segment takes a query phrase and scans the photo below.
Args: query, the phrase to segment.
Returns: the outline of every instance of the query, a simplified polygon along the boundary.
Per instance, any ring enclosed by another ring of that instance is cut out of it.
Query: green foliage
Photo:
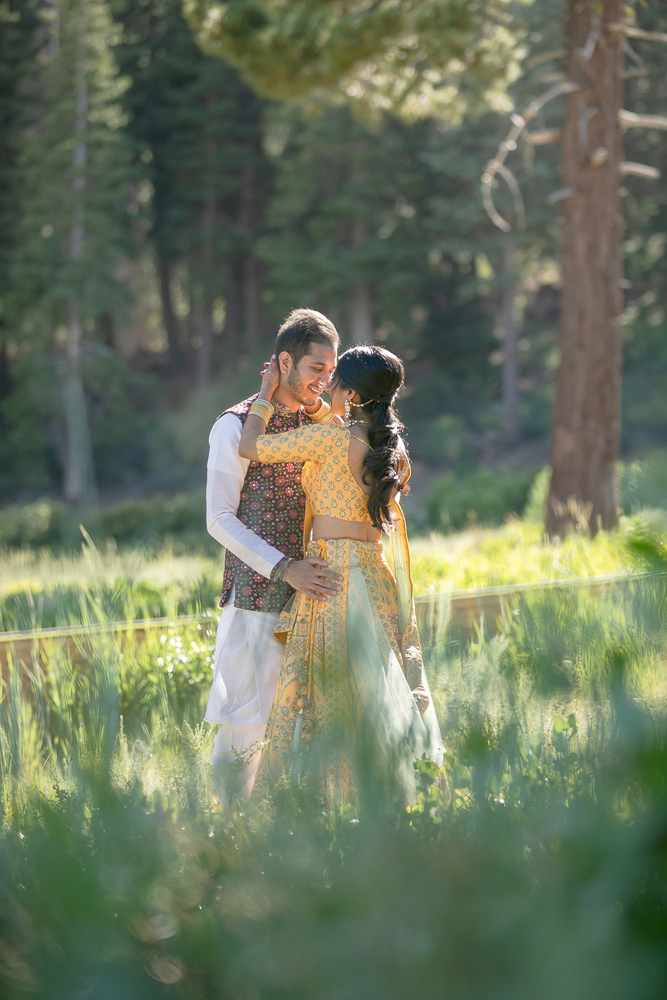
[[[529,522],[541,523],[543,519],[551,474],[551,466],[546,466],[535,475],[534,470],[523,468],[519,470],[498,472],[485,468],[469,471],[447,473],[433,484],[428,501],[429,524],[436,530],[459,530],[471,522],[496,524],[509,514],[520,514]],[[656,450],[639,459],[626,463],[619,462],[617,468],[618,498],[620,510],[627,515],[636,514],[650,508],[664,508],[667,502],[667,453]],[[449,459],[461,459],[462,423],[445,414],[437,423],[442,448]],[[435,441],[436,430],[434,426],[433,433]]]
[[[582,588],[551,591],[547,589],[528,594],[525,601],[509,619],[505,667],[513,672],[524,668],[538,693],[547,697],[569,695],[575,688],[590,698],[604,697],[613,678],[614,664],[619,651],[623,652],[627,671],[641,673],[655,657],[662,658],[663,652],[660,631],[664,628],[665,602],[665,580],[661,578],[654,581],[642,580],[615,591],[610,588],[601,607],[600,592]]]
[[[30,0],[6,0],[0,6],[0,501],[58,495],[63,463],[62,382],[68,298],[79,281],[85,285],[84,376],[97,478],[105,492],[179,490],[201,485],[209,424],[222,408],[256,387],[255,358],[288,307],[304,303],[331,313],[346,340],[354,288],[367,284],[375,336],[407,361],[407,386],[400,406],[414,458],[443,469],[456,465],[455,495],[467,489],[458,473],[498,450],[501,441],[499,299],[504,283],[500,240],[480,206],[479,177],[507,127],[501,92],[520,110],[545,88],[543,76],[563,69],[553,52],[561,46],[563,4],[540,1],[519,9],[499,1],[472,6],[450,0],[434,3],[192,3],[185,21],[180,0],[152,0],[138,5],[122,0],[75,0],[59,5],[59,24]],[[629,176],[626,216],[623,419],[627,467],[620,469],[619,502],[625,513],[665,504],[660,459],[634,459],[662,446],[667,419],[662,383],[667,375],[665,185]],[[547,441],[557,357],[559,226],[546,196],[558,186],[560,148],[555,144],[537,149],[522,145],[510,161],[526,202],[528,230],[518,236],[521,434]],[[89,111],[86,123],[85,264],[73,265],[69,243],[76,208],[72,155],[77,55],[87,55]],[[149,297],[154,344],[125,365],[107,349],[136,324],[128,312],[135,278],[127,279],[126,257],[138,254],[154,263],[153,283],[139,298]],[[633,39],[648,72],[627,79],[625,106],[642,113],[661,114],[667,97],[657,44]],[[661,165],[666,133],[631,128],[624,137],[625,159]],[[213,359],[204,376],[225,372],[212,389],[194,393],[191,385],[207,316],[213,328]],[[246,76],[297,100],[283,106],[256,96],[222,55],[235,51]],[[643,28],[667,30],[660,4],[647,4],[636,11]],[[541,112],[535,128],[558,127],[563,114],[559,100]],[[518,502],[509,495],[477,517],[501,520]],[[155,538],[163,528],[154,529],[112,527],[119,539]],[[261,302],[263,311],[253,345],[244,304]],[[482,482],[479,497],[461,498],[460,517],[492,497]],[[541,518],[542,478],[529,499],[530,518]],[[160,311],[171,303],[176,315],[172,331],[160,331]],[[503,184],[493,193],[502,212],[511,216],[511,202]],[[76,526],[47,535],[79,541]],[[202,53],[191,25],[196,23],[208,51]]]
[[[545,514],[549,487],[551,476],[551,466],[545,466],[535,477],[529,491],[526,505],[523,511],[524,518],[528,521],[543,523]]]
[[[632,513],[647,507],[663,508],[667,507],[667,451],[654,451],[640,459],[619,466],[618,473],[619,504],[626,513]]]
[[[575,1000],[598,996],[654,1000],[666,975],[664,932],[667,739],[664,591],[639,586],[626,606],[598,597],[570,600],[566,612],[557,593],[510,625],[506,634],[461,649],[448,641],[433,652],[429,671],[447,745],[448,794],[439,794],[429,762],[417,762],[425,786],[407,812],[369,795],[358,815],[349,809],[328,813],[302,789],[285,786],[273,803],[234,803],[222,810],[209,764],[214,729],[195,724],[207,686],[204,673],[213,637],[171,628],[157,642],[121,648],[115,640],[95,650],[82,671],[63,656],[11,668],[0,712],[1,989],[8,1000],[122,991],[128,999],[173,996],[210,998],[251,992],[254,996],[304,998],[317,995],[398,998],[440,995],[444,979],[453,997],[562,997],[564,953],[568,956],[568,994]],[[191,676],[178,698],[170,694],[167,650],[186,659]],[[573,664],[564,689],[551,664],[566,666],[567,653]]]
[[[626,535],[629,549],[635,554],[645,559],[652,568],[663,572],[667,566],[667,512],[663,509],[644,510],[630,520],[626,530]]]
[[[561,540],[545,537],[542,522],[513,520],[497,529],[472,528],[461,533],[412,539],[411,544],[413,574],[418,593],[426,594],[523,583],[544,584],[557,580],[644,572],[653,566],[652,553],[659,552],[665,537],[664,518],[654,518],[651,512],[643,512],[622,521],[614,532],[599,532],[593,540],[587,534],[576,532]],[[647,540],[647,547],[635,543],[639,539]]]
[[[84,369],[84,381],[87,397],[94,460],[99,484],[125,485],[137,479],[140,474],[164,472],[164,464],[172,455],[169,441],[161,425],[154,419],[159,389],[157,379],[132,370],[121,356],[110,350],[98,350],[88,361]]]
[[[120,546],[163,544],[169,539],[196,549],[212,550],[205,527],[205,508],[203,490],[193,493],[142,500],[126,499],[89,513],[72,511],[60,502],[44,499],[34,503],[4,508],[0,514],[0,545],[15,547],[23,546],[79,549],[81,544],[80,523],[96,538],[102,540],[112,540]]]
[[[346,109],[336,109],[310,119],[280,108],[268,118],[267,139],[277,174],[267,220],[268,232],[260,251],[267,262],[272,308],[282,313],[298,300],[336,316],[343,338],[361,335],[352,328],[354,294],[361,284],[367,289],[369,317],[377,339],[407,361],[407,390],[400,402],[400,412],[409,430],[413,457],[435,464],[462,457],[471,465],[479,454],[482,435],[498,428],[498,369],[487,362],[497,344],[494,334],[494,291],[481,298],[476,254],[483,248],[494,261],[499,253],[498,239],[480,219],[479,177],[488,156],[489,131],[498,128],[498,119],[490,117],[461,129],[445,129],[433,120],[408,126],[388,119],[379,134],[367,131]],[[443,434],[442,421],[450,423]]]
[[[248,355],[242,369],[237,371],[230,367],[225,372],[225,377],[203,391],[191,391],[183,396],[178,409],[163,415],[164,432],[167,437],[178,468],[196,483],[201,482],[206,465],[210,430],[217,417],[228,408],[258,391],[259,373],[265,360],[271,355],[268,347]]]
[[[264,103],[247,87],[231,65],[203,54],[183,17],[181,0],[151,0],[140,7],[127,0],[113,0],[112,9],[124,29],[113,51],[130,84],[122,98],[128,117],[127,130],[143,180],[151,238],[158,268],[163,311],[185,312],[184,320],[165,321],[170,360],[173,372],[200,348],[203,326],[212,332],[214,303],[222,307],[225,325],[225,361],[233,366],[242,350],[241,333],[256,341],[259,331],[251,329],[243,267],[257,252],[263,209],[270,193],[271,169],[262,144]],[[174,288],[177,275],[183,302],[177,310]],[[261,300],[261,279],[251,294]],[[218,344],[216,368],[222,361]],[[261,301],[255,301],[254,308],[261,311]],[[218,334],[222,322],[215,320]]]
[[[22,149],[21,221],[13,256],[8,311],[16,339],[34,341],[49,336],[58,325],[68,323],[68,304],[73,297],[79,301],[85,326],[106,313],[119,316],[119,304],[128,300],[123,287],[114,277],[120,258],[131,247],[129,205],[133,177],[119,100],[125,84],[119,78],[109,43],[113,28],[103,0],[68,0],[60,4],[57,19],[51,21],[43,35],[43,46],[39,61],[38,91],[40,99],[32,109],[32,126]],[[85,253],[75,253],[73,230],[80,229]],[[75,162],[74,149],[79,142],[81,162]]]
[[[87,543],[79,556],[62,555],[56,558],[46,553],[17,552],[2,559],[3,583],[0,593],[0,626],[3,631],[81,625],[87,625],[92,617],[101,615],[104,622],[122,621],[207,613],[218,605],[224,564],[221,557],[194,556],[191,551],[177,552],[167,549],[152,553],[142,548],[120,553],[112,546],[100,551]]]
[[[451,472],[440,477],[432,487],[428,502],[428,515],[431,526],[438,530],[460,529],[472,523],[491,524],[500,522],[509,514],[520,514],[526,504],[531,486],[535,477],[534,470],[529,469],[497,471],[486,468],[480,468],[464,476]]]
[[[29,0],[5,0],[0,5],[0,346],[4,340],[2,333],[5,321],[5,300],[7,295],[10,264],[21,215],[20,205],[17,200],[16,193],[21,183],[20,159],[23,131],[31,118],[31,100],[27,83],[39,48],[38,31],[40,24],[36,4]]]
[[[59,541],[61,534],[61,524],[65,509],[64,505],[58,502],[45,499],[36,503],[3,508],[1,517],[0,529],[3,546],[13,547],[53,545]]]
[[[80,536],[77,525],[63,508],[44,503],[15,509],[16,521],[5,524],[6,536],[26,541],[51,537],[53,548],[64,547],[65,530],[71,530],[72,548],[60,555],[35,547],[5,551],[0,558],[0,630],[83,624],[97,608],[111,621],[201,613],[217,606],[223,571],[223,551],[204,531],[198,539],[193,524],[203,519],[203,496],[182,497],[182,506],[165,510],[173,501],[132,502],[110,509],[106,527],[121,536],[148,538],[161,518],[180,541],[170,548],[159,535],[152,547],[109,544],[98,549],[86,544],[78,552],[74,543]],[[667,532],[661,512],[645,512],[622,521],[618,531],[598,534],[594,539],[575,533],[561,541],[545,539],[540,523],[514,520],[497,530],[477,528],[458,534],[412,539],[412,570],[417,595],[444,595],[456,590],[609,575],[626,575],[664,568]],[[180,519],[183,533],[176,533]],[[114,526],[111,514],[120,520]]]
[[[518,37],[522,34],[516,14],[505,0],[489,0],[473,7],[459,0],[422,0],[418,3],[321,3],[310,0],[296,0],[287,7],[276,0],[246,0],[229,3],[210,3],[205,0],[188,0],[185,8],[210,52],[224,55],[237,65],[259,91],[279,100],[348,101],[375,118],[388,110],[412,120],[434,112],[453,122],[472,109],[504,106],[506,85],[517,76]]]
[[[629,285],[625,295],[625,308],[622,318],[624,351],[623,421],[625,446],[633,451],[664,446],[667,412],[662,386],[667,372],[666,328],[667,288],[665,279],[667,266],[667,186],[663,177],[657,182],[629,176],[624,183],[628,193],[624,206],[625,216],[624,266]],[[623,106],[639,114],[664,114],[667,86],[664,73],[664,47],[654,42],[632,39],[642,72],[627,81]],[[661,130],[636,128],[628,131],[624,137],[624,159],[661,168],[667,155],[667,136]],[[645,31],[667,32],[667,15],[663,4],[649,2],[637,9],[637,22]]]
[[[157,378],[133,371],[121,356],[101,345],[91,345],[83,366],[83,377],[86,394],[94,460],[99,484],[116,486],[129,484],[141,476],[150,475],[172,487],[179,484],[177,478],[167,469],[174,456],[173,446],[163,424],[155,418],[158,393]],[[11,385],[5,397],[0,397],[0,498],[7,499],[23,495],[33,496],[57,490],[62,477],[62,385],[59,370],[30,352],[21,357],[11,368]]]
[[[53,372],[48,364],[29,355],[20,359],[11,369],[11,384],[7,393],[0,397],[0,498],[10,498],[22,490],[45,492],[51,490],[58,478],[59,460],[56,441],[46,429],[53,426],[59,412],[58,397],[53,385]]]

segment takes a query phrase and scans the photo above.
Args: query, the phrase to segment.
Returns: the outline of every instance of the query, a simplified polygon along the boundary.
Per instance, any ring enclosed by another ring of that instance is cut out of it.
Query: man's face
[[[289,392],[301,405],[310,406],[314,405],[320,395],[328,386],[336,366],[336,350],[327,344],[313,344],[308,354],[301,358],[297,366],[292,363],[291,356],[286,352],[281,353],[279,358],[281,374],[281,383],[285,385]]]

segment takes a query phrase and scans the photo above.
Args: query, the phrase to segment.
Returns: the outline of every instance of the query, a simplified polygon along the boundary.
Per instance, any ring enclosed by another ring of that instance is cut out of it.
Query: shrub
[[[551,466],[544,466],[537,474],[534,479],[529,491],[526,505],[523,511],[523,516],[527,521],[543,523],[545,514],[548,492],[551,475]]]
[[[519,513],[530,522],[543,522],[552,468],[546,465],[535,475],[534,470],[524,469],[513,472],[496,473],[488,469],[478,469],[466,475],[451,473],[440,478],[433,487],[429,500],[429,520],[432,527],[439,530],[464,527],[471,519],[481,522],[497,523],[512,511]],[[643,459],[617,465],[618,502],[623,513],[629,515],[648,508],[667,508],[667,451],[655,451]]]
[[[60,540],[67,510],[64,504],[53,500],[43,499],[31,504],[9,506],[0,511],[0,545],[11,547],[37,547],[54,545]]]
[[[446,642],[431,666],[432,690],[442,703],[449,795],[424,782],[414,807],[401,811],[362,774],[362,809],[323,809],[322,801],[285,779],[274,802],[233,802],[222,811],[209,764],[214,728],[199,724],[210,674],[212,630],[172,628],[142,644],[93,648],[88,669],[77,673],[68,657],[53,658],[46,676],[36,661],[23,673],[9,669],[8,695],[0,704],[0,995],[8,1000],[122,996],[126,1000],[244,997],[291,1000],[429,997],[443,993],[461,1000],[506,998],[648,1000],[662,995],[666,975],[667,741],[664,683],[664,589],[631,604],[550,594],[532,603],[504,635],[463,648]],[[418,771],[426,777],[434,765],[419,760]],[[651,628],[646,616],[662,609]]]
[[[31,504],[10,506],[0,511],[0,546],[65,549],[79,548],[82,540],[78,524],[82,524],[95,541],[112,539],[120,546],[154,544],[169,539],[195,550],[219,551],[219,545],[211,539],[206,530],[204,490],[170,497],[160,496],[149,499],[130,499],[106,506],[97,511],[77,513],[58,501],[43,499]]]
[[[520,514],[525,506],[529,495],[529,491],[535,477],[535,470],[526,468],[514,471],[495,471],[488,468],[479,468],[464,476],[454,473],[448,473],[439,478],[432,488],[428,501],[428,514],[430,526],[437,530],[461,529],[471,523],[500,523],[512,512]]]
[[[627,464],[619,463],[618,470],[618,486],[619,504],[625,513],[633,513],[643,508],[665,508],[667,504],[667,451],[655,451],[641,460],[637,460]]]

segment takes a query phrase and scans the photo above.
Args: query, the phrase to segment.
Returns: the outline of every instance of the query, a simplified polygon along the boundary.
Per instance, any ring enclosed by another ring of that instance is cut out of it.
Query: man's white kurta
[[[222,612],[217,630],[213,680],[205,718],[205,722],[221,724],[215,742],[213,759],[215,766],[234,761],[234,751],[245,751],[263,739],[276,688],[285,646],[272,636],[279,614],[235,608],[233,590]],[[215,422],[210,434],[206,497],[207,529],[212,536],[254,570],[267,578],[283,555],[240,521],[236,515],[249,461],[240,457],[238,450],[242,429],[241,421],[235,414],[225,414]],[[250,795],[260,755],[255,754],[243,772],[241,795]]]

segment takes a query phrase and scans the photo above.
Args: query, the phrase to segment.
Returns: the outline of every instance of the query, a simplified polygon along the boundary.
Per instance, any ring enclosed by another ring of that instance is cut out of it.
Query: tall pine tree
[[[263,270],[256,251],[272,174],[262,146],[264,101],[256,96],[225,61],[203,54],[182,15],[180,0],[152,0],[140,7],[125,0],[115,0],[114,9],[125,30],[116,52],[123,70],[133,81],[124,98],[129,120],[128,130],[139,162],[154,188],[151,210],[151,236],[155,250],[164,322],[173,369],[182,372],[185,362],[202,387],[213,372],[213,306],[224,304],[224,359],[233,364],[241,348],[253,351],[263,334]],[[178,317],[174,299],[176,275],[187,300],[186,317]]]
[[[123,88],[111,51],[114,29],[104,0],[60,0],[48,25],[34,83],[35,114],[21,157],[25,180],[21,202],[20,244],[12,262],[11,305],[13,320],[19,335],[63,348],[58,360],[64,429],[63,490],[66,502],[86,507],[95,501],[95,478],[84,384],[85,357],[89,349],[86,334],[92,334],[100,317],[117,311],[120,287],[114,277],[119,259],[130,244],[128,208],[131,192],[130,158],[123,132],[124,120],[119,101]]]

